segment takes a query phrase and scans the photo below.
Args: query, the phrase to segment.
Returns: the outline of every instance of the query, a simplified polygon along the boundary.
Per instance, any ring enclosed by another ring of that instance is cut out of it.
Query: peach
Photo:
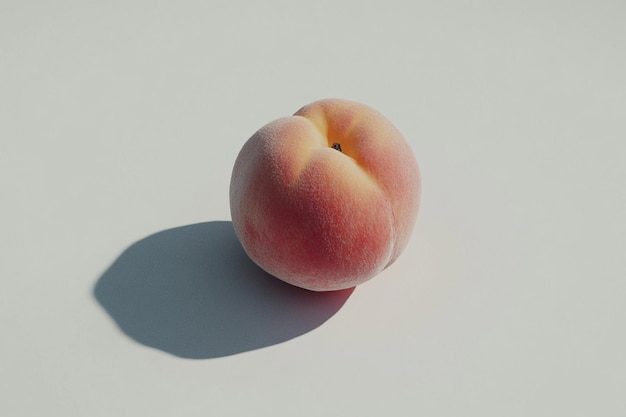
[[[313,291],[327,291],[351,288],[372,278],[394,262],[406,246],[415,224],[420,198],[420,175],[416,159],[400,131],[381,113],[363,104],[341,99],[324,99],[303,107],[292,116],[277,119],[258,130],[243,146],[234,165],[230,187],[230,206],[234,230],[248,256],[266,272],[288,283]]]

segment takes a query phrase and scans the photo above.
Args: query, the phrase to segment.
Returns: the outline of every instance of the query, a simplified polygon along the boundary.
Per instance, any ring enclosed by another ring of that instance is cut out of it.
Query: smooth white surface
[[[626,75],[626,3],[617,1],[267,2],[165,1],[57,2],[0,1],[0,335],[0,416],[262,416],[622,416],[626,414],[626,256]],[[282,290],[263,284],[254,292],[240,279],[266,279],[237,254],[227,229],[229,220],[228,191],[231,166],[244,141],[260,126],[313,100],[327,96],[359,100],[382,111],[406,134],[422,167],[423,203],[414,237],[402,258],[380,276],[356,289],[339,309],[316,312],[311,298],[303,301],[309,320]],[[113,284],[108,295],[130,327],[124,333],[94,294],[98,281],[112,282],[139,277],[131,293]],[[172,257],[168,249],[180,247],[171,230],[145,242],[153,233],[200,223],[188,230],[214,232],[182,242],[200,252]],[[197,274],[204,269],[228,300],[211,295],[203,305]],[[136,241],[144,252],[119,265],[123,273],[104,274]],[[149,277],[162,279],[164,293],[151,288]],[[168,317],[188,322],[180,335]],[[214,320],[205,334],[198,313]],[[208,264],[195,265],[206,247]],[[178,340],[195,334],[200,339],[181,344]],[[222,351],[205,347],[214,338]]]

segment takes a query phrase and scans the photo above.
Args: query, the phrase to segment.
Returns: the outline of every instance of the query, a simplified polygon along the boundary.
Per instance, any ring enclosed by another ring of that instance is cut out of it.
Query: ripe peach
[[[416,159],[401,133],[379,112],[365,105],[342,99],[324,99],[305,106],[292,116],[278,119],[261,128],[243,146],[234,165],[230,187],[230,206],[234,230],[248,256],[267,272],[284,281],[309,290],[325,291],[350,288],[369,280],[395,261],[407,244],[416,219],[420,196],[420,175]]]

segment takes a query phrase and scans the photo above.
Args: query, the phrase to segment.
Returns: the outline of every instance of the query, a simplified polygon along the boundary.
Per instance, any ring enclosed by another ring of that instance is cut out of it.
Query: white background
[[[5,416],[593,416],[626,416],[626,190],[626,4],[622,1],[258,1],[0,1],[0,415]],[[349,294],[313,297],[264,275],[243,256],[229,226],[228,188],[233,161],[245,140],[261,126],[323,96],[358,100],[379,109],[405,133],[419,161],[423,176],[422,208],[410,245],[393,266]]]

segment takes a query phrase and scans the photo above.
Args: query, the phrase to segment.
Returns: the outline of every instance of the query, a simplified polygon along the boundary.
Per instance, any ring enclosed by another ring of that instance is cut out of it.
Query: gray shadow
[[[222,357],[269,346],[289,340],[315,329],[335,314],[347,300],[354,289],[331,292],[314,292],[291,286],[269,275],[254,264],[244,252],[229,221],[216,221],[168,229],[139,240],[123,252],[98,280],[94,288],[94,296],[123,332],[138,342],[180,357],[198,359]]]

